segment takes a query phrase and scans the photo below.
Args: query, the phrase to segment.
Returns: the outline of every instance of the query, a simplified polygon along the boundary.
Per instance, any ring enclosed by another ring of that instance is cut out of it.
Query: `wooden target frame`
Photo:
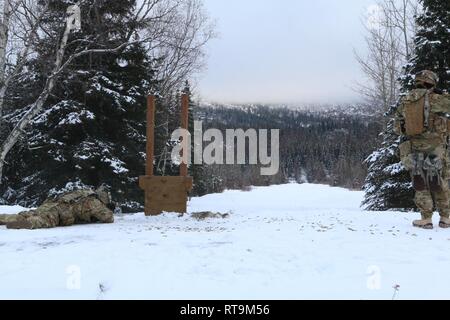
[[[150,216],[159,215],[164,212],[173,212],[183,214],[187,212],[188,193],[193,190],[193,178],[188,176],[188,165],[184,161],[180,166],[180,176],[154,176],[154,151],[155,129],[155,121],[156,99],[155,95],[149,95],[147,101],[147,143],[146,152],[147,156],[146,171],[146,175],[139,178],[139,187],[145,191],[145,215]],[[188,131],[189,103],[189,95],[185,93],[181,97],[181,128]],[[188,139],[183,139],[182,143],[186,144]],[[189,150],[185,144],[184,150]]]

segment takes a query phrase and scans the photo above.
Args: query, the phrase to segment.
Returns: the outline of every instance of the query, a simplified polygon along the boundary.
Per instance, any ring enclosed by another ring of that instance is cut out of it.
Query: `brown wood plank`
[[[172,213],[170,212],[181,213],[186,213],[187,204],[185,203],[175,204],[171,203],[173,204],[151,204],[148,206],[148,210],[154,211],[165,212]]]
[[[140,177],[140,185],[142,189],[146,190],[145,203],[146,201],[146,215],[156,215],[165,212],[187,213],[188,192],[192,189],[193,181],[192,177],[168,177],[148,176]]]
[[[170,195],[168,195],[164,193],[160,194],[161,193],[151,193],[147,196],[147,200],[151,202],[162,203],[170,204],[171,203],[177,203],[182,202],[182,201],[187,199],[187,197],[186,193],[180,192]]]
[[[140,189],[147,190],[150,188],[154,189],[156,188],[160,190],[163,188],[176,188],[181,185],[187,190],[185,191],[191,191],[193,186],[193,177],[169,177],[147,176],[142,176],[139,180]]]
[[[146,174],[148,176],[153,176],[154,172],[154,168],[153,164],[154,160],[154,148],[155,114],[155,108],[156,100],[154,95],[149,95],[147,101],[147,138],[146,155],[147,155]]]
[[[181,122],[181,128],[187,130],[188,130],[189,114],[189,96],[187,93],[183,93],[185,94],[182,94],[182,101]],[[188,164],[184,161],[180,166],[180,176],[185,177],[189,176],[188,175]],[[187,150],[187,138],[183,139],[184,150]],[[182,155],[183,158],[186,155]]]

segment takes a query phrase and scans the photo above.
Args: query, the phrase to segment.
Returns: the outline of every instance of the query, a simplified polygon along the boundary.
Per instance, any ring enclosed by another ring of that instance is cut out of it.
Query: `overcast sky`
[[[204,0],[207,9],[212,18],[216,19],[219,38],[212,41],[209,45],[208,69],[201,77],[198,90],[204,100],[220,102],[317,103],[352,102],[358,97],[351,89],[352,84],[361,77],[360,70],[354,59],[353,48],[364,50],[362,17],[376,0]]]

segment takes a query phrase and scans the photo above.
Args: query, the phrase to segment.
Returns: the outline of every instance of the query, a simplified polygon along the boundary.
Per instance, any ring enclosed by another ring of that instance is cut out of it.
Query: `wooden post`
[[[156,100],[154,95],[149,95],[147,101],[147,140],[146,153],[147,157],[146,170],[146,176],[154,176],[154,156],[155,122],[155,108]]]
[[[189,114],[189,96],[187,93],[183,93],[182,96],[182,100],[181,121],[181,128],[187,130],[188,130]],[[180,176],[183,177],[188,177],[188,164],[184,160],[180,166]],[[189,137],[183,137],[183,150],[187,150],[189,149],[187,144],[189,139],[187,138]],[[182,159],[187,159],[186,155],[182,154]]]
[[[145,211],[146,215],[158,215],[164,212],[174,212],[183,214],[187,212],[188,193],[192,191],[193,187],[193,178],[188,176],[188,166],[186,162],[180,166],[180,177],[159,177],[154,175],[154,155],[155,123],[156,98],[151,94],[147,100],[147,145],[146,150],[147,154],[146,175],[139,178],[139,187],[145,191]],[[188,117],[189,101],[189,94],[183,94],[182,99],[182,108],[181,127],[187,130],[189,121]],[[189,139],[183,137],[183,143],[187,143]]]

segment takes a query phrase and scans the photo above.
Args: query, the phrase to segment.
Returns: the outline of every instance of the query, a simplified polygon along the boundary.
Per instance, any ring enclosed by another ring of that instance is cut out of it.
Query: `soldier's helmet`
[[[421,87],[432,88],[436,87],[439,81],[439,77],[438,76],[435,72],[428,70],[424,70],[417,74],[415,79],[416,85],[416,86]]]

